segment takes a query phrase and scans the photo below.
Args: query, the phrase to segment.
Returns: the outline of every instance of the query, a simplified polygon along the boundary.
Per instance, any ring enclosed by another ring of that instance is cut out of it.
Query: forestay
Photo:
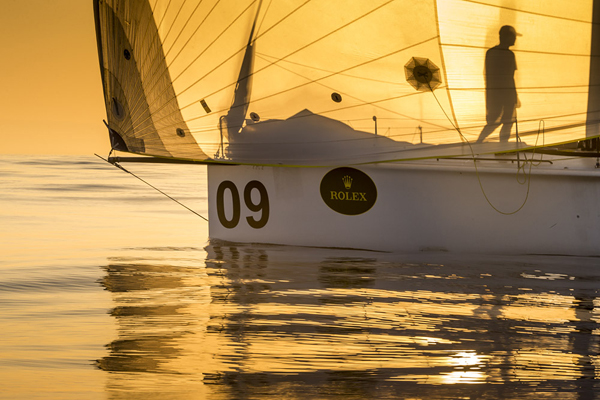
[[[598,136],[598,76],[594,73],[598,54],[592,0],[409,0],[94,0],[98,41],[108,120],[113,148],[134,153],[186,159],[256,164],[324,166],[491,153],[574,141]],[[492,131],[483,141],[478,139],[485,128]],[[506,32],[514,34],[513,43],[507,43]],[[494,48],[500,56],[494,59],[488,50]]]

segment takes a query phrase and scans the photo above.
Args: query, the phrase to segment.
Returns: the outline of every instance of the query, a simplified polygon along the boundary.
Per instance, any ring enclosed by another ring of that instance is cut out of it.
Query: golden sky
[[[92,0],[0,0],[0,48],[2,52],[0,67],[0,154],[92,154],[96,152],[104,156],[109,150],[108,134],[102,120],[106,118],[97,51]]]

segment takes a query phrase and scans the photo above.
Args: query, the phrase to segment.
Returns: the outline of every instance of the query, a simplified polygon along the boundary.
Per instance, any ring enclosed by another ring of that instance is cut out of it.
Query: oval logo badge
[[[375,184],[368,175],[361,171],[350,167],[341,167],[329,171],[323,178],[320,185],[320,191],[323,201],[333,210],[339,213],[347,215],[359,215],[371,209],[375,203],[377,198],[377,190]]]

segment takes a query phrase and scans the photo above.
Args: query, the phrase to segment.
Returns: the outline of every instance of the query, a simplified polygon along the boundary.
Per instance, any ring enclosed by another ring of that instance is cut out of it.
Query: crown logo
[[[352,178],[349,176],[347,175],[342,178],[342,179],[345,189],[348,190],[351,188],[352,184]]]

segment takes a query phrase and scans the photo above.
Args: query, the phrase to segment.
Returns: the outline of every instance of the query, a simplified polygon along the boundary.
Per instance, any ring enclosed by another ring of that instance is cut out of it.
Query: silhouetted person
[[[517,68],[514,53],[508,48],[515,44],[517,34],[513,26],[505,25],[499,30],[500,44],[486,51],[485,66],[486,94],[486,125],[482,130],[476,142],[481,142],[493,132],[498,126],[502,125],[499,136],[501,142],[508,142],[515,117],[515,109],[520,107],[514,79],[514,74]]]

